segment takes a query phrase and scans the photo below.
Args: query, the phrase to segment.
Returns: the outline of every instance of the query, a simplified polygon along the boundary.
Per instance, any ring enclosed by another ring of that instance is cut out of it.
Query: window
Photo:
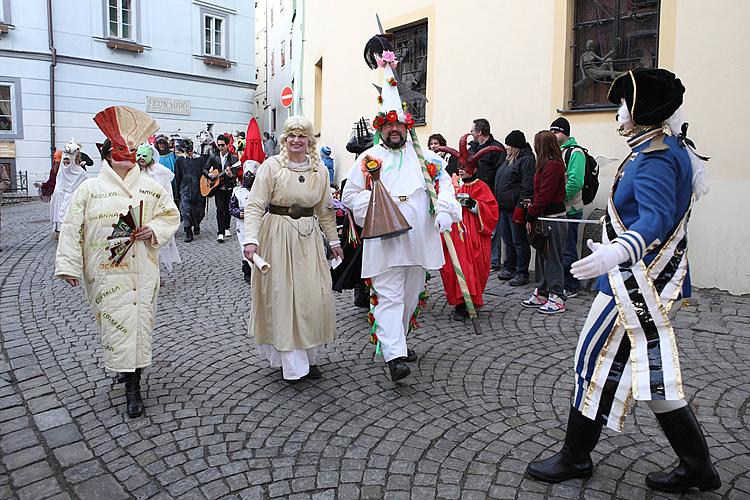
[[[0,77],[0,139],[19,139],[23,138],[23,132],[21,110],[20,78]]]
[[[392,44],[399,62],[396,70],[399,92],[406,103],[417,124],[426,124],[427,59],[428,39],[428,24],[426,19],[410,25],[390,30],[394,36]]]
[[[273,51],[271,54],[270,66],[271,76],[274,76],[275,74],[275,54]]]
[[[221,58],[225,58],[225,42],[226,20],[224,18],[209,14],[204,14],[204,55]]]
[[[109,36],[112,37],[133,40],[135,39],[134,19],[135,21],[134,2],[131,0],[108,0],[108,14]]]
[[[13,102],[12,97],[14,84],[4,83],[0,83],[0,132],[14,132],[13,107]]]
[[[624,72],[637,67],[657,67],[658,37],[660,0],[575,0],[573,34],[574,46],[572,62],[573,79],[570,104],[572,108],[595,108],[613,106],[607,100],[608,89],[613,79]]]
[[[285,51],[286,41],[282,40],[281,44],[280,61],[280,67],[284,68],[286,60],[285,55]]]

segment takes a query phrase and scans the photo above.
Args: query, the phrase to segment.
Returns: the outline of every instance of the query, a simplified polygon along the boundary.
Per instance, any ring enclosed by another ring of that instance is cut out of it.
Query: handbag
[[[551,228],[547,222],[538,220],[533,223],[532,230],[528,235],[529,244],[539,252],[541,252],[543,257],[546,257],[547,249],[547,243],[551,232]]]

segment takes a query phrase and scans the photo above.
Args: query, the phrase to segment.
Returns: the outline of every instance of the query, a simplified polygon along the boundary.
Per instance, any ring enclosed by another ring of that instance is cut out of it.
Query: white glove
[[[447,232],[451,231],[451,227],[453,223],[452,218],[449,213],[445,212],[438,212],[435,218],[435,227],[441,232]]]
[[[573,263],[571,267],[571,274],[577,279],[587,279],[596,278],[607,273],[612,269],[625,261],[629,258],[626,248],[621,243],[606,244],[596,243],[588,238],[587,245],[592,252],[592,254]]]

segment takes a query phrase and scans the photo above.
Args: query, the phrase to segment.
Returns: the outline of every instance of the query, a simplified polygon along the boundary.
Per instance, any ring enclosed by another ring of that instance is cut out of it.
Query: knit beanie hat
[[[522,148],[526,145],[526,141],[524,133],[519,130],[513,130],[506,136],[505,140],[505,144],[512,147],[517,148]]]
[[[570,136],[570,124],[566,118],[562,117],[559,117],[555,120],[554,120],[550,126],[550,131],[555,132],[563,132],[566,136]]]

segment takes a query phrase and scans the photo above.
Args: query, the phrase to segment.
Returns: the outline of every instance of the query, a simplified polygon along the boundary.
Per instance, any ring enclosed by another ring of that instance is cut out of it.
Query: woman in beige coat
[[[141,369],[151,364],[151,335],[154,325],[159,282],[159,246],[170,241],[179,225],[179,213],[174,203],[162,187],[141,172],[135,163],[135,148],[158,127],[145,113],[117,106],[104,120],[121,120],[120,129],[132,131],[129,136],[123,137],[98,121],[98,125],[109,137],[101,147],[102,168],[98,177],[85,180],[75,191],[71,205],[62,226],[56,256],[55,276],[75,287],[82,283],[100,329],[106,369],[125,374],[127,409],[129,417],[139,416],[143,409],[140,387]],[[135,234],[133,244],[119,264],[111,261],[107,240],[120,216],[143,201],[143,226]]]
[[[300,116],[291,116],[285,124],[285,131],[281,138],[281,154],[269,158],[258,169],[245,212],[244,256],[252,262],[256,252],[271,265],[267,274],[252,272],[252,298],[250,331],[254,336],[261,355],[268,359],[272,367],[281,367],[285,381],[295,381],[304,377],[321,378],[318,363],[320,346],[333,341],[335,328],[335,312],[332,295],[330,269],[323,248],[321,229],[330,242],[334,257],[344,257],[338,238],[328,179],[328,171],[320,162],[310,121]]]

